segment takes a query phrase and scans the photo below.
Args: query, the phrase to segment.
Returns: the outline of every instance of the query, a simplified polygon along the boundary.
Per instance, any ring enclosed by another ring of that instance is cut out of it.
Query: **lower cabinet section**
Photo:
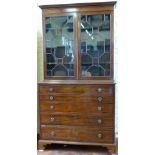
[[[113,143],[114,141],[114,131],[111,129],[107,129],[92,127],[79,127],[81,126],[76,127],[68,126],[52,126],[42,125],[41,128],[41,139],[50,140],[70,141],[85,142],[91,142],[108,143]]]
[[[65,144],[86,145],[93,145],[108,146],[108,148],[115,145],[115,123],[114,119],[115,113],[114,114],[115,102],[115,84],[87,84],[80,85],[82,84],[39,84],[38,92],[38,96],[40,117],[40,133],[39,148],[43,148],[46,144],[55,143]]]

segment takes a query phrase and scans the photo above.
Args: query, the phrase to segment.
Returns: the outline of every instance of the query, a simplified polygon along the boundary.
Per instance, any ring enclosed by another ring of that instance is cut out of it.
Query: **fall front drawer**
[[[113,95],[114,91],[113,85],[72,85],[74,84],[70,85],[53,85],[47,84],[49,85],[40,85],[39,89],[39,93],[43,95],[45,94],[58,93],[78,93],[83,94],[96,93],[100,94]]]
[[[112,143],[114,140],[114,133],[113,129],[108,129],[92,127],[83,127],[67,126],[48,126],[42,125],[41,128],[41,137],[42,139],[53,140],[57,140],[61,141],[65,140],[66,141],[89,142],[93,142],[108,143]]]
[[[101,127],[99,126],[106,127],[114,127],[114,116],[111,114],[103,113],[105,114],[94,114],[88,115],[80,113],[53,113],[49,114],[45,113],[41,113],[40,117],[41,123],[41,124],[58,125],[73,125],[78,126],[76,125],[83,126],[96,126]]]

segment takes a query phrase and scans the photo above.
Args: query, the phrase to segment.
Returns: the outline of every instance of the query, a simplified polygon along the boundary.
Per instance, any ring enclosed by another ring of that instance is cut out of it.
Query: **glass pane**
[[[54,16],[50,17],[46,17],[45,20],[45,28],[46,54],[47,76],[74,76],[74,39],[73,20],[73,16]]]
[[[111,67],[110,60],[110,14],[104,14],[100,15],[82,15],[81,18],[81,71],[82,76],[88,77],[95,76],[110,76],[110,65]]]

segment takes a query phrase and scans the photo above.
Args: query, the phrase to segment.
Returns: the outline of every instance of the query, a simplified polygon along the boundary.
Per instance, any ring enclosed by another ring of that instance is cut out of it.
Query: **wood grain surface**
[[[112,88],[113,90],[113,85],[102,85],[104,84],[100,85],[90,85],[92,84],[80,85],[82,84],[77,85],[71,84],[73,85],[62,85],[64,84],[58,85],[56,85],[52,84],[54,85],[47,84],[49,85],[44,84],[39,87],[39,90],[40,94],[44,95],[55,93],[65,93],[65,94],[69,93],[73,92],[71,93],[76,93],[85,94],[89,92],[90,93],[104,94],[108,95],[112,95],[113,93]],[[98,92],[99,87],[101,90],[101,92]]]
[[[105,113],[101,114],[88,114],[88,115],[81,113],[67,113],[57,112],[59,113],[54,112],[49,113],[43,112],[45,113],[41,113],[40,118],[41,124],[54,125],[65,125],[86,126],[107,127],[114,127],[114,124],[113,115]]]
[[[55,112],[76,112],[93,113],[103,113],[101,112],[113,113],[114,109],[114,105],[112,104],[100,104],[91,102],[86,103],[70,101],[71,102],[59,103],[61,102],[49,103],[43,102],[43,104],[40,103],[40,112],[44,112],[48,113]]]
[[[94,127],[94,126],[90,128],[91,127],[69,126],[51,125],[47,126],[41,126],[41,139],[45,139],[50,140],[50,139],[55,140],[65,140],[70,141],[87,142],[93,142],[108,143],[112,143],[114,142],[113,133],[113,129],[105,129],[102,127]]]

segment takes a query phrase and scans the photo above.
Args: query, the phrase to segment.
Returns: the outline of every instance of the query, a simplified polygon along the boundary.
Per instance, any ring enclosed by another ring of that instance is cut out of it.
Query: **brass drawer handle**
[[[101,124],[103,122],[101,121],[103,120],[99,119],[97,120],[98,124]]]
[[[50,108],[52,111],[54,109],[54,105],[51,105]]]
[[[52,92],[53,90],[53,88],[49,88],[49,91]]]
[[[53,130],[50,134],[52,135],[50,136],[55,136],[56,135],[54,131]]]
[[[50,120],[52,122],[56,121],[55,120],[55,118],[51,117]]]
[[[50,96],[50,100],[54,100],[54,97],[52,96]]]
[[[98,101],[101,102],[102,102],[103,98],[100,96],[99,98],[98,96]]]
[[[100,133],[96,136],[99,138],[103,138],[103,134]]]
[[[97,90],[99,93],[103,91],[103,89],[102,88],[98,88]]]
[[[99,106],[98,109],[98,111],[101,111],[102,109],[103,108]]]

